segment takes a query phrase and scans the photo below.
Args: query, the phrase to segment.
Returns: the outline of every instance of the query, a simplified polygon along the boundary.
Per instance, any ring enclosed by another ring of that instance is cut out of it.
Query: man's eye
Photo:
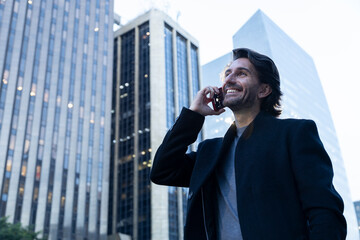
[[[238,75],[241,76],[246,76],[246,73],[244,72],[239,72]]]

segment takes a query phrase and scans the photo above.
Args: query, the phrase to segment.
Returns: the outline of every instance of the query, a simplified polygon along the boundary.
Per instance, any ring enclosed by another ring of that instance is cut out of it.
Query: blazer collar
[[[213,172],[217,165],[219,161],[221,161],[222,157],[226,155],[229,148],[237,133],[237,128],[236,128],[235,121],[229,128],[226,133],[222,139],[222,144],[218,148],[214,148],[208,153],[207,164],[205,168],[202,164],[201,173],[195,176],[192,176],[191,183],[193,191],[196,193],[206,180]],[[264,112],[260,112],[255,118],[253,122],[246,128],[240,139],[244,139],[245,140],[251,136],[254,129],[259,125],[269,116],[272,117],[268,113]],[[221,137],[217,140],[221,141]],[[220,151],[216,152],[217,149]]]

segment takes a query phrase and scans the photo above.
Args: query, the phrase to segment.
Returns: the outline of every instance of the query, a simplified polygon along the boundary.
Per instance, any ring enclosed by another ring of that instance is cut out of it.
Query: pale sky
[[[259,8],[313,58],[326,95],[335,126],[348,178],[353,201],[360,200],[360,156],[359,152],[360,146],[360,52],[360,0],[304,0],[300,1],[290,0],[253,0],[249,1],[232,0],[115,0],[115,12],[121,16],[123,24],[153,7],[163,11],[179,22],[182,27],[199,41],[200,61],[202,65],[232,51],[232,36]]]

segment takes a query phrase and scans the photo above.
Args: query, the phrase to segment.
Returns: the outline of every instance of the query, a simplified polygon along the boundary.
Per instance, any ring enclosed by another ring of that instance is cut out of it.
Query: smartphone
[[[223,93],[222,88],[219,88],[219,94],[215,93],[213,98],[212,101],[213,108],[215,111],[219,111],[220,109],[224,108],[223,101]]]

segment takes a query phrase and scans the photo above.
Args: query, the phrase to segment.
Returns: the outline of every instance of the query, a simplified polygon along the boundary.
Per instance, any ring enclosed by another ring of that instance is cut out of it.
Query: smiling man
[[[235,117],[235,121],[223,138],[209,139],[200,143],[196,152],[186,153],[188,146],[195,141],[206,116],[223,114],[224,108],[216,111],[208,106],[215,94],[220,94],[219,88],[209,86],[198,92],[189,109],[184,108],[175,124],[165,137],[155,156],[151,173],[151,179],[154,183],[173,186],[189,187],[188,208],[184,232],[184,239],[220,239],[229,240],[233,239],[256,240],[317,240],[346,239],[346,223],[343,213],[344,203],[332,184],[333,172],[331,161],[320,140],[315,123],[311,120],[277,119],[281,113],[280,104],[281,93],[279,73],[273,61],[268,57],[248,49],[241,48],[233,50],[233,61],[226,71],[222,88],[223,94],[223,105],[231,110]]]

